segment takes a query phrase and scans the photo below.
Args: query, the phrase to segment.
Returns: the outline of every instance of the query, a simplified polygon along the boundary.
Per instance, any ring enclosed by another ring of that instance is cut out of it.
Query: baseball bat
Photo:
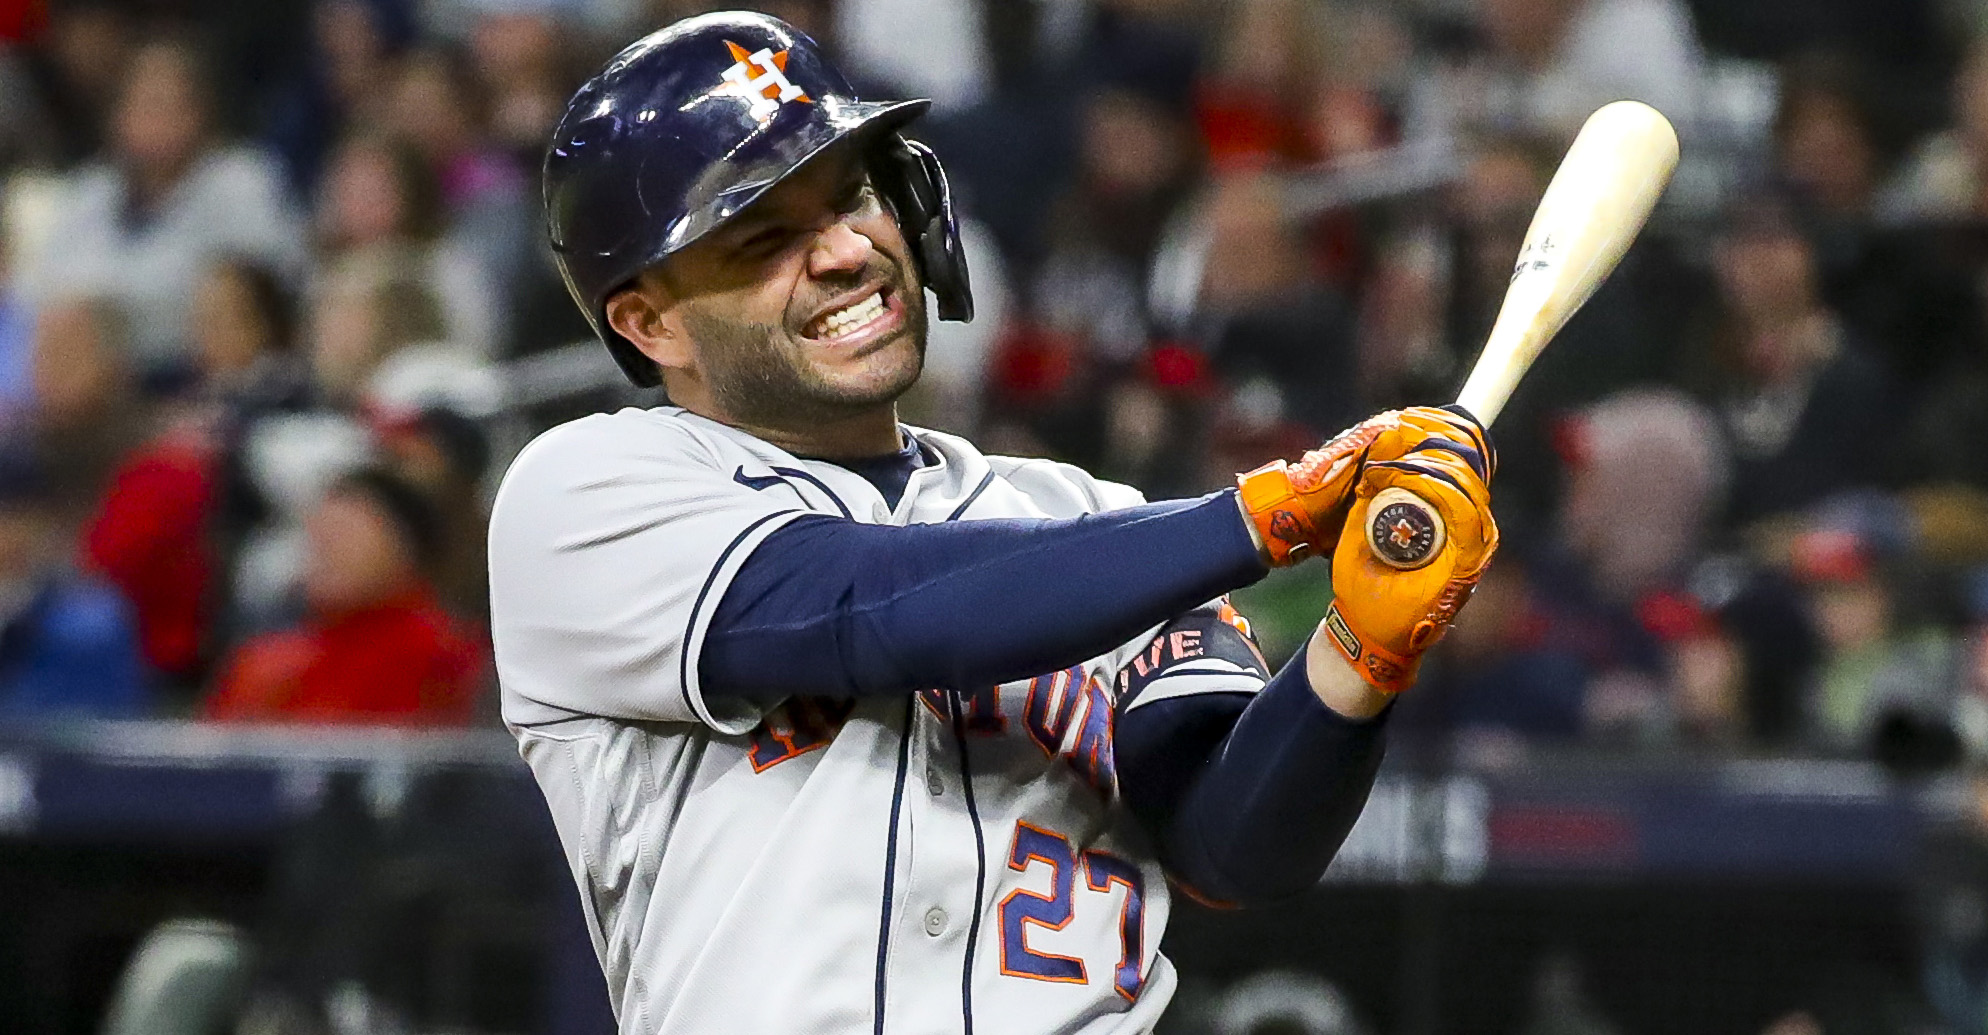
[[[1677,163],[1680,150],[1674,128],[1662,114],[1640,101],[1618,101],[1598,109],[1584,124],[1553,177],[1531,221],[1496,321],[1456,401],[1488,429],[1540,352],[1612,272],[1645,223]],[[1369,544],[1382,562],[1406,570],[1426,565],[1442,546],[1445,530],[1434,508],[1405,490],[1386,489],[1369,505]]]

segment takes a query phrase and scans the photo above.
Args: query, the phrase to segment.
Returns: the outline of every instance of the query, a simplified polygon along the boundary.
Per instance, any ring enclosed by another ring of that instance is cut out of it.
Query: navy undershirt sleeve
[[[1363,808],[1383,754],[1386,714],[1364,721],[1343,718],[1323,705],[1308,682],[1302,651],[1257,693],[1205,693],[1154,701],[1127,710],[1118,717],[1114,745],[1121,794],[1128,807],[1154,837],[1168,871],[1200,897],[1228,904],[1258,904],[1300,894],[1317,883]]]
[[[1216,596],[1259,580],[1266,570],[1230,490],[1199,499],[1158,503],[1062,520],[997,519],[908,526],[869,525],[826,516],[798,518],[768,536],[743,564],[716,607],[698,659],[704,692],[772,702],[797,694],[852,696],[901,694],[927,688],[975,688],[1055,671],[1117,648],[1131,638]]]

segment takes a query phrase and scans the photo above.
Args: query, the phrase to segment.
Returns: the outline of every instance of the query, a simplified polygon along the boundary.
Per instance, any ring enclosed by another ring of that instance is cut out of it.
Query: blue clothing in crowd
[[[126,718],[143,716],[148,706],[148,686],[135,626],[127,604],[111,587],[91,580],[73,579],[46,582],[23,611],[0,624],[0,718],[76,716]]]
[[[32,398],[32,321],[26,305],[15,295],[0,290],[0,413],[25,406]]]

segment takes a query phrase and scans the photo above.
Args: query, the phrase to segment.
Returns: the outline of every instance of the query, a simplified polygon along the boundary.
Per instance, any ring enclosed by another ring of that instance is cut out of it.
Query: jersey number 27
[[[1018,821],[1009,855],[1009,869],[1026,873],[1033,863],[1047,864],[1051,871],[1052,893],[1048,896],[1018,887],[1000,902],[1001,970],[1004,975],[1056,982],[1088,983],[1087,969],[1082,959],[1031,950],[1026,941],[1031,925],[1054,931],[1064,929],[1074,917],[1077,870],[1082,869],[1086,889],[1109,896],[1117,885],[1124,887],[1124,901],[1120,914],[1121,956],[1114,973],[1115,989],[1128,1000],[1136,1000],[1142,981],[1140,972],[1143,955],[1143,883],[1141,871],[1131,862],[1095,848],[1078,854],[1065,836]]]

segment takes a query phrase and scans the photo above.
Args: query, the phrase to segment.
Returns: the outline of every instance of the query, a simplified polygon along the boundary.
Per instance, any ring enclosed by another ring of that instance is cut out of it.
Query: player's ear
[[[659,288],[646,273],[633,283],[611,295],[605,306],[607,321],[612,329],[633,344],[647,357],[665,369],[684,369],[690,367],[693,361],[688,337],[674,306],[665,305]]]

